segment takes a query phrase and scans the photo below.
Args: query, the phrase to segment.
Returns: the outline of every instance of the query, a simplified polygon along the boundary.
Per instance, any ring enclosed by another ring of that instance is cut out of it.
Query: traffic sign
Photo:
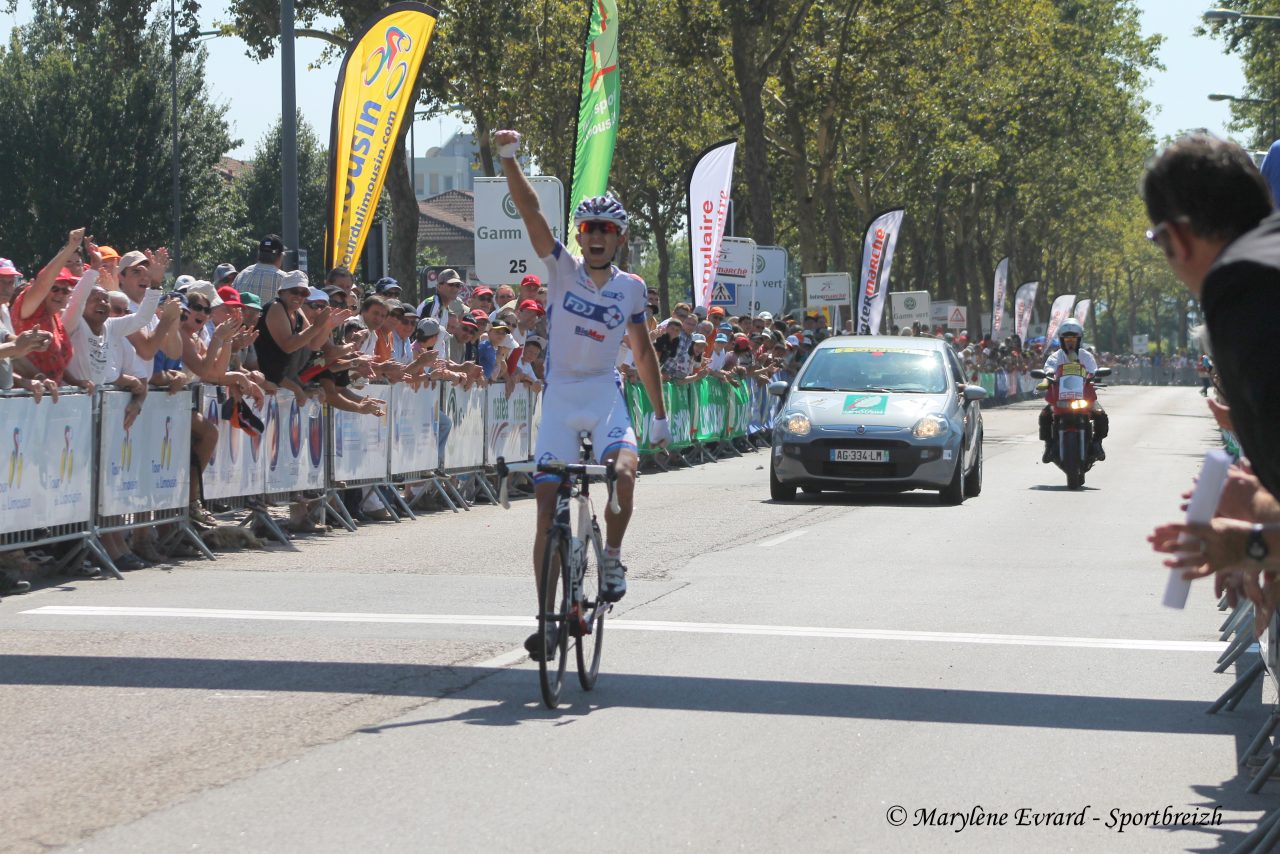
[[[954,306],[949,311],[947,317],[947,325],[949,329],[958,330],[962,330],[967,328],[967,306]]]
[[[474,209],[476,274],[481,282],[487,285],[516,284],[528,273],[545,274],[545,266],[534,251],[525,231],[524,224],[508,192],[506,178],[476,177],[474,191]],[[540,205],[555,238],[563,242],[564,194],[562,183],[553,176],[530,176],[529,181],[538,197]]]
[[[729,282],[717,280],[713,284],[711,296],[711,305],[729,306],[736,304],[737,286],[737,282]]]

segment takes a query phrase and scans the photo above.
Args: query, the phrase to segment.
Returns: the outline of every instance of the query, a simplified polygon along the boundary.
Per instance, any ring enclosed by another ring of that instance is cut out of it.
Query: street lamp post
[[[1269,126],[1272,141],[1280,135],[1280,130],[1277,126],[1277,102],[1273,100],[1235,96],[1219,93],[1212,93],[1207,96],[1209,101],[1220,102],[1227,102],[1257,105],[1265,105],[1270,107]]]
[[[1208,22],[1262,21],[1271,22],[1280,22],[1280,16],[1248,14],[1228,9],[1210,9],[1202,14],[1202,19]]]
[[[299,245],[298,176],[297,147],[295,58],[294,0],[283,0],[281,8],[281,62],[282,84],[281,166],[282,172],[282,237],[286,247],[293,252],[292,264],[288,269],[296,269]]]
[[[174,264],[175,276],[180,274],[182,262],[181,247],[181,196],[178,115],[176,5],[176,0],[171,0],[171,40],[170,44],[171,62],[171,119],[172,125],[171,158],[172,184],[173,250],[172,255]]]

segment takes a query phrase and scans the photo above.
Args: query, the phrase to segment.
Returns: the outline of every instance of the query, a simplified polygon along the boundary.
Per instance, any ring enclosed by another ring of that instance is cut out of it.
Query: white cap
[[[277,294],[287,290],[303,288],[310,292],[311,288],[310,282],[306,272],[299,270],[293,270],[283,274],[277,289]]]
[[[773,322],[773,317],[771,313],[767,311],[762,311],[757,314],[756,319],[769,323]]]
[[[202,297],[209,302],[210,308],[214,308],[223,304],[223,300],[218,296],[217,292],[212,283],[206,280],[196,280],[187,286],[186,291],[187,295],[197,295]]]
[[[178,276],[175,281],[174,291],[182,291],[188,288],[196,282],[195,278],[193,276],[186,274]]]
[[[307,302],[320,301],[329,302],[329,295],[324,291],[314,287],[310,287],[310,292],[307,298]]]

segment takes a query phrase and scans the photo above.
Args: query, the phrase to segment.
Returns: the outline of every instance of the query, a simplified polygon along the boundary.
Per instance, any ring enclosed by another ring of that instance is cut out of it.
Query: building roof
[[[455,189],[419,201],[419,225],[418,234],[419,242],[434,242],[465,239],[470,240],[474,238],[474,193]]]
[[[253,170],[253,164],[225,156],[220,158],[218,165],[215,167],[217,172],[225,179],[231,181],[235,181],[244,177]]]

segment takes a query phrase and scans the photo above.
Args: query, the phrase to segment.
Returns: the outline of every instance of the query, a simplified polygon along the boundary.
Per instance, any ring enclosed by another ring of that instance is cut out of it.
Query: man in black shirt
[[[1195,568],[1195,576],[1226,569],[1259,569],[1280,553],[1280,531],[1252,531],[1253,523],[1277,522],[1275,496],[1280,494],[1280,358],[1274,343],[1274,325],[1280,314],[1280,213],[1274,215],[1270,190],[1246,151],[1236,145],[1202,133],[1181,138],[1164,150],[1144,174],[1142,192],[1152,226],[1146,237],[1162,250],[1173,272],[1201,302],[1221,385],[1230,408],[1230,421],[1257,479],[1236,471],[1219,507],[1219,515],[1235,517],[1215,520],[1213,527],[1167,525],[1159,527],[1151,539],[1157,550],[1177,554],[1187,550],[1176,541],[1184,530],[1202,539],[1203,554],[1184,555],[1167,562],[1170,567]],[[1250,541],[1262,537],[1260,546]]]

